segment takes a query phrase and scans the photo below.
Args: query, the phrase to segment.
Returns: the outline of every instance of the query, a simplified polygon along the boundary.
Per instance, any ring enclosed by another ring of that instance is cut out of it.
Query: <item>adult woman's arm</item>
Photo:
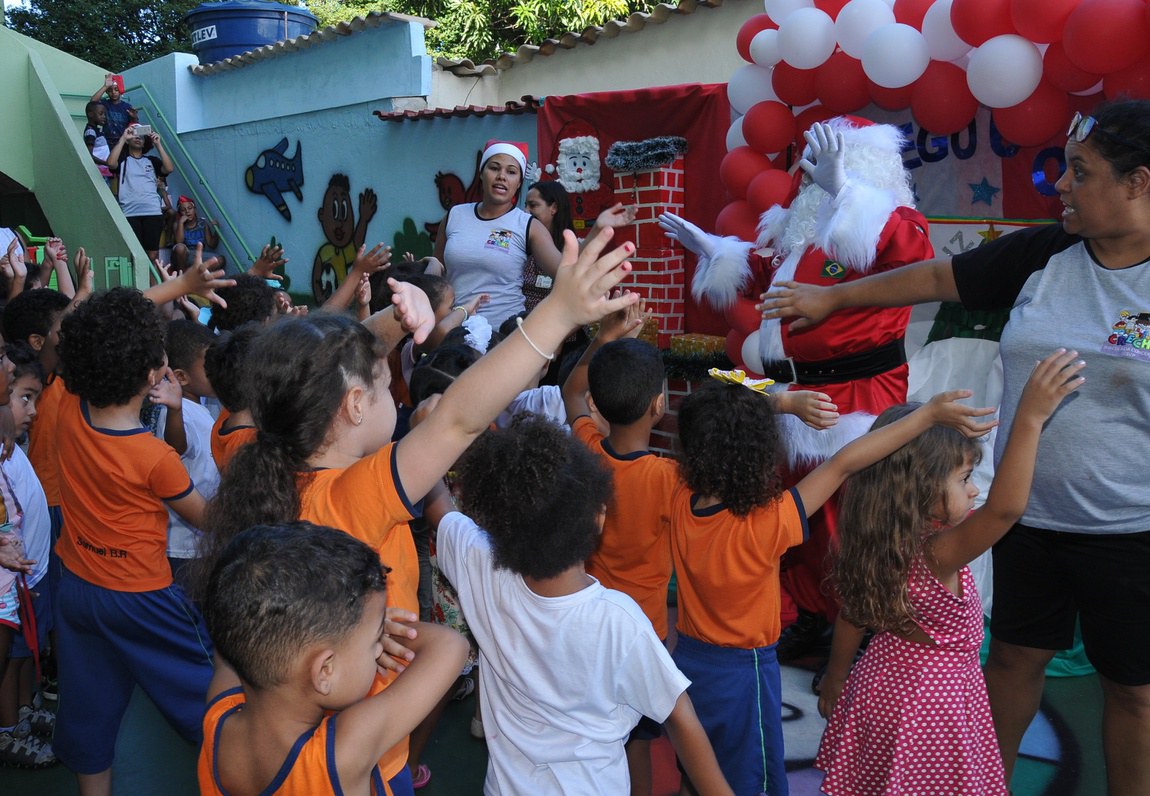
[[[762,302],[758,307],[764,319],[798,317],[790,325],[790,329],[799,329],[817,324],[833,312],[847,307],[868,306],[882,307],[905,306],[934,301],[959,301],[960,297],[954,277],[951,258],[947,257],[925,261],[861,279],[828,287],[822,287],[790,281],[780,281],[761,297]]]
[[[450,209],[438,227],[434,249],[434,257],[442,263],[447,264],[444,255],[447,233],[447,227],[450,216]]]

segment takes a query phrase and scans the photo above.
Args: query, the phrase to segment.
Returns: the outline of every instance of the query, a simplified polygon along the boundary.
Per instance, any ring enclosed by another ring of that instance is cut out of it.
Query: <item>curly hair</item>
[[[1096,125],[1088,142],[1110,165],[1115,176],[1121,178],[1140,166],[1150,166],[1150,101],[1142,100],[1123,101],[1104,103],[1094,110]]]
[[[841,603],[843,617],[857,626],[906,633],[914,630],[916,615],[908,593],[908,577],[913,562],[924,555],[931,526],[938,521],[938,508],[945,501],[946,479],[957,468],[968,462],[977,463],[982,456],[977,442],[948,427],[935,425],[890,455],[850,477],[846,483],[839,515],[839,547],[832,556],[831,582]],[[871,429],[882,427],[910,414],[920,404],[911,403],[892,406],[879,415]]]
[[[135,288],[117,287],[82,302],[61,324],[58,350],[61,373],[69,390],[97,408],[125,404],[148,388],[149,371],[163,366],[165,359],[166,322],[154,304]]]
[[[612,476],[589,450],[552,422],[531,415],[519,415],[507,429],[484,432],[465,453],[456,469],[463,510],[485,529],[492,542],[495,566],[538,580],[553,577],[584,561],[598,546],[602,515],[612,495]]]
[[[766,397],[743,386],[710,381],[684,399],[678,417],[681,476],[690,489],[698,494],[719,499],[733,515],[744,516],[778,498],[784,489],[779,467],[785,460],[785,449],[774,411]]]
[[[70,299],[57,291],[45,287],[25,291],[15,297],[5,305],[3,316],[3,333],[6,340],[12,342],[27,342],[32,335],[47,337],[56,320],[70,304]]]
[[[214,304],[209,324],[211,328],[219,331],[234,330],[249,322],[265,323],[275,314],[275,290],[266,283],[264,279],[250,274],[239,274],[234,277],[236,285],[217,289],[216,293],[227,303],[226,308]]]
[[[662,394],[665,370],[661,354],[655,347],[642,340],[626,338],[607,343],[594,354],[588,367],[588,383],[596,408],[605,420],[614,425],[628,425],[634,423],[646,414],[653,400]]]
[[[6,356],[13,365],[14,369],[10,379],[14,382],[25,376],[31,376],[43,382],[45,380],[43,368],[40,362],[38,354],[27,342],[17,341],[6,345]]]
[[[411,374],[409,388],[409,393],[413,407],[421,402],[435,393],[443,393],[462,372],[479,360],[480,354],[468,345],[459,344],[441,345],[417,363]]]
[[[250,406],[257,431],[255,440],[239,449],[223,475],[217,493],[208,506],[204,526],[204,553],[198,573],[193,573],[193,593],[204,586],[204,576],[231,538],[249,526],[296,521],[300,512],[299,477],[308,471],[308,460],[325,442],[347,390],[356,382],[370,388],[386,367],[381,345],[363,325],[343,316],[328,313],[283,319],[257,335],[249,353]]]
[[[166,347],[169,366],[174,370],[187,370],[193,366],[199,357],[215,341],[215,337],[209,329],[199,322],[186,319],[177,319],[169,323]]]
[[[285,684],[300,650],[325,641],[337,643],[347,637],[359,623],[370,595],[385,592],[385,571],[375,550],[340,530],[304,522],[256,526],[237,535],[222,552],[211,573],[203,604],[205,621],[218,653],[233,667],[246,686],[260,689]]]
[[[251,322],[233,331],[221,333],[207,348],[205,355],[205,373],[220,403],[230,412],[238,412],[250,408],[252,397],[251,369],[249,355],[255,341],[265,329],[262,324]]]

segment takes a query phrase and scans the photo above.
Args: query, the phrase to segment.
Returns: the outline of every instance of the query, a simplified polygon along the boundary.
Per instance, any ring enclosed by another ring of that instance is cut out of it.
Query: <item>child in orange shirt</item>
[[[61,697],[54,742],[58,757],[77,774],[84,794],[111,794],[111,764],[119,725],[134,687],[140,684],[167,719],[192,744],[200,741],[203,701],[212,673],[210,642],[198,613],[173,581],[166,554],[168,506],[193,525],[200,525],[204,504],[175,451],[140,424],[140,409],[145,397],[163,379],[172,377],[163,348],[167,324],[151,300],[132,288],[116,288],[82,303],[61,325],[58,352],[68,391],[60,402],[58,438],[64,531],[57,546],[63,569],[56,607]]]
[[[263,332],[252,348],[252,412],[258,432],[254,442],[240,450],[223,478],[209,516],[209,561],[234,533],[251,526],[303,519],[336,527],[368,543],[392,570],[389,606],[410,612],[417,612],[418,560],[408,525],[414,504],[435,486],[459,456],[553,355],[572,328],[630,304],[633,297],[607,299],[606,292],[630,271],[624,258],[635,249],[629,242],[603,255],[612,233],[606,232],[580,249],[572,235],[555,289],[516,333],[460,376],[430,413],[399,442],[390,444],[397,410],[388,390],[387,349],[411,330],[421,342],[435,321],[424,293],[392,279],[394,310],[384,309],[362,324],[334,315],[317,315],[280,321]],[[405,738],[380,764],[384,779],[410,793]]]
[[[385,574],[376,551],[339,530],[295,521],[284,525],[252,527],[237,536],[223,551],[211,575],[204,605],[205,616],[220,657],[211,685],[198,773],[201,793],[240,796],[273,791],[282,796],[318,796],[351,793],[390,794],[377,765],[381,756],[413,729],[455,679],[469,646],[461,636],[443,627],[419,624],[417,635],[411,627],[386,620]],[[409,653],[388,636],[400,636],[415,655],[392,687],[369,697],[379,666],[396,667],[390,652]]]
[[[672,553],[678,580],[678,640],[672,658],[693,683],[688,690],[725,776],[737,794],[788,794],[782,744],[780,675],[774,647],[781,631],[779,562],[784,551],[806,539],[807,517],[819,509],[848,476],[881,459],[937,422],[981,433],[992,425],[974,423],[973,418],[991,413],[993,409],[970,409],[954,402],[970,391],[944,392],[910,415],[848,444],[790,489],[783,489],[778,467],[784,451],[769,398],[740,372],[711,371],[721,381],[709,382],[684,399],[678,418],[683,483],[671,503]]]
[[[248,357],[252,344],[265,327],[261,324],[250,322],[235,330],[222,332],[208,348],[204,357],[204,370],[222,409],[211,430],[210,437],[211,454],[219,471],[223,472],[238,450],[255,439],[256,430],[252,420]]]

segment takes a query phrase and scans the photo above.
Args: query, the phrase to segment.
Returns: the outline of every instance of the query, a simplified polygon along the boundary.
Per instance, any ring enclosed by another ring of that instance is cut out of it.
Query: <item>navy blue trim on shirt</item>
[[[257,428],[253,425],[240,425],[225,429],[221,426],[218,435],[222,437],[243,429],[252,429]]]
[[[617,460],[624,461],[633,461],[648,456],[656,456],[654,452],[647,450],[641,450],[626,454],[618,454],[610,444],[609,439],[605,437],[601,442],[604,452],[608,455]]]
[[[390,463],[392,478],[396,491],[404,506],[413,517],[422,515],[421,511],[417,512],[417,507],[410,500],[406,493],[399,475],[397,460],[398,444],[392,446]]]
[[[137,429],[124,430],[108,429],[96,426],[92,423],[89,412],[88,403],[85,399],[80,399],[80,406],[82,415],[87,425],[95,432],[111,436],[130,436],[140,434],[152,434],[148,428],[142,426]]]
[[[161,497],[161,500],[166,501],[173,501],[181,499],[188,496],[194,491],[195,487],[194,481],[190,480],[188,487],[181,492],[171,497]]]
[[[792,487],[787,490],[792,496],[796,504],[802,523],[802,538],[804,542],[808,540],[809,536],[808,516],[800,494],[796,487]]]
[[[335,796],[342,796],[343,793],[336,764],[336,749],[335,745],[336,725],[337,714],[330,716],[328,723],[328,728],[325,746],[325,753],[329,783],[331,784]]]
[[[706,508],[700,509],[696,508],[696,502],[700,499],[701,495],[696,494],[692,494],[690,500],[690,507],[692,516],[699,517],[709,517],[714,516],[726,509],[726,505],[722,502]]]

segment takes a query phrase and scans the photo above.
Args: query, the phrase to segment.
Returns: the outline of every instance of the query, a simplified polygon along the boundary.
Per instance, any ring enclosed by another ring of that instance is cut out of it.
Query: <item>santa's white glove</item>
[[[672,213],[666,212],[659,216],[658,223],[668,237],[677,241],[687,249],[700,258],[708,258],[712,255],[714,247],[713,238],[696,225]]]
[[[527,163],[523,178],[523,184],[529,185],[539,181],[542,176],[543,171],[536,161],[531,161]]]
[[[805,156],[799,164],[803,171],[810,176],[814,183],[827,192],[832,198],[837,196],[846,183],[846,175],[844,163],[845,143],[843,133],[836,133],[827,123],[816,123],[803,135],[808,144]]]

